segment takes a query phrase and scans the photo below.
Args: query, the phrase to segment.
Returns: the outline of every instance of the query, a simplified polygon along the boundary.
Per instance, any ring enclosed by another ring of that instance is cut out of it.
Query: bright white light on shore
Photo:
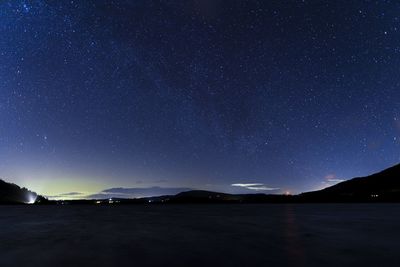
[[[36,201],[37,196],[33,194],[29,194],[28,198],[28,202],[25,203],[27,204],[34,204]]]

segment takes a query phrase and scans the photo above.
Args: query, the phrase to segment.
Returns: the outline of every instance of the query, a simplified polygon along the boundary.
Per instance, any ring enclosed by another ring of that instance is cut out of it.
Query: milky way
[[[341,180],[372,173],[399,162],[400,134],[400,4],[392,1],[236,1],[1,1],[0,9],[0,176],[48,195],[78,191],[95,193],[110,187],[185,187],[230,192],[298,192],[320,188]],[[256,186],[231,186],[251,184]]]

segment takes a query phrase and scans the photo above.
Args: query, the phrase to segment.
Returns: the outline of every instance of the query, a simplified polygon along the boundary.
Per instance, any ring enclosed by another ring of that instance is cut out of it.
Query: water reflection
[[[283,223],[284,231],[284,243],[285,251],[287,255],[287,259],[289,266],[306,266],[306,257],[303,243],[301,239],[299,228],[298,224],[296,220],[296,214],[293,205],[286,205],[284,209],[284,213],[283,217],[284,217]]]

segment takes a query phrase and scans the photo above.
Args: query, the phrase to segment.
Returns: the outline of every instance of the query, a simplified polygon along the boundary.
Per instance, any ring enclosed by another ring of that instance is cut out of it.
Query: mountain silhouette
[[[366,177],[359,177],[348,180],[318,191],[309,192],[301,194],[300,197],[311,201],[312,199],[325,201],[330,200],[334,201],[359,200],[380,200],[389,201],[400,200],[400,164],[398,164],[380,172]]]

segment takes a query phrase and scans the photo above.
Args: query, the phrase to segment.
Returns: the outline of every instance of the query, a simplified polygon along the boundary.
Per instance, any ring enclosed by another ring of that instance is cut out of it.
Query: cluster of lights
[[[95,204],[102,204],[106,203],[111,204],[120,203],[120,202],[119,200],[115,200],[111,198],[107,200],[99,200],[95,201]]]

